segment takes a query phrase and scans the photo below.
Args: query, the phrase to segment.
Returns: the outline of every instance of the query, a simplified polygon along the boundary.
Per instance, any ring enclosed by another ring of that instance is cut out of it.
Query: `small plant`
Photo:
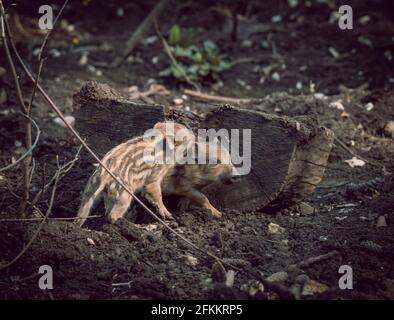
[[[212,40],[204,40],[202,47],[193,44],[193,31],[190,29],[183,29],[177,25],[174,25],[170,30],[168,42],[172,46],[172,53],[177,61],[176,65],[173,63],[168,67],[162,70],[159,74],[161,76],[172,76],[181,80],[185,80],[185,74],[190,80],[199,81],[205,78],[210,78],[218,81],[220,73],[231,68],[231,63],[225,60],[225,56],[221,54],[219,48]]]

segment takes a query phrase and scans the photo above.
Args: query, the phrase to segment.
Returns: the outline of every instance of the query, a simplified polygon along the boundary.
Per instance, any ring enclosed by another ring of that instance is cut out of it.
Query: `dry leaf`
[[[317,293],[322,293],[328,290],[329,288],[328,286],[319,282],[309,279],[311,280],[307,280],[303,288],[302,293],[303,296],[313,295]]]
[[[353,168],[356,167],[361,167],[365,165],[365,161],[362,160],[357,158],[358,157],[354,157],[351,159],[343,161],[350,165],[349,166]]]

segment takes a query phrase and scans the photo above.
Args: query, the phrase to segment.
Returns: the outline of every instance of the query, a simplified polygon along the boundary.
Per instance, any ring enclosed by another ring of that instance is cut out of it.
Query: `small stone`
[[[315,93],[314,96],[316,99],[322,100],[326,100],[327,98],[327,96],[322,93]]]
[[[360,17],[358,21],[360,24],[364,25],[368,23],[371,19],[370,16],[365,15],[365,16]]]
[[[305,202],[301,202],[299,206],[300,213],[303,215],[313,215],[311,214],[315,213],[315,208],[310,205],[309,204]]]
[[[147,45],[149,45],[155,43],[158,39],[159,38],[155,35],[148,37],[144,40],[144,44]]]
[[[266,278],[267,281],[277,283],[284,282],[286,281],[288,277],[288,273],[284,271],[280,271],[273,274]]]
[[[241,44],[242,47],[245,48],[250,48],[254,45],[253,44],[252,40],[246,39],[248,40],[244,40]]]
[[[182,100],[184,99],[178,98],[174,98],[173,101],[174,104],[177,105],[182,105],[184,101]]]
[[[72,126],[75,124],[75,118],[72,116],[65,116],[65,119],[68,124]],[[64,127],[65,128],[66,126],[63,121],[60,117],[57,117],[53,119],[54,122],[62,127]]]
[[[93,72],[93,74],[96,70],[95,66],[91,65],[89,65],[88,64],[87,69],[89,72]]]
[[[330,108],[335,108],[339,110],[343,110],[342,111],[346,109],[344,107],[341,100],[336,100],[338,101],[331,102],[329,105]]]
[[[265,49],[268,49],[270,46],[268,41],[265,40],[261,42],[261,47]]]
[[[117,16],[121,17],[124,16],[124,9],[120,7],[118,8],[117,9]]]
[[[156,56],[152,58],[152,64],[157,64],[159,62],[159,58],[160,57]]]
[[[374,107],[373,103],[370,102],[368,103],[364,106],[367,111],[371,111]]]
[[[269,222],[268,228],[268,232],[271,234],[283,234],[285,232],[285,228],[284,228],[277,224],[271,222],[270,224]]]
[[[240,86],[245,87],[247,85],[245,81],[241,79],[237,79],[237,82]]]
[[[80,66],[83,66],[87,64],[88,60],[88,52],[84,52],[81,56],[78,63],[79,63]]]
[[[382,216],[379,216],[377,220],[376,227],[387,227],[387,224],[385,216],[381,215]]]
[[[298,0],[288,0],[288,5],[292,8],[296,7],[299,3]]]
[[[184,257],[184,261],[186,265],[188,265],[194,267],[198,264],[198,259],[195,257],[189,254],[182,256]]]
[[[359,43],[369,47],[372,48],[373,46],[373,44],[371,40],[363,36],[359,36],[357,39]]]
[[[272,16],[271,20],[273,23],[277,23],[281,21],[282,21],[282,16],[280,15],[274,15],[276,16]]]
[[[340,55],[338,51],[334,48],[333,47],[329,47],[329,51],[330,53],[334,58],[338,58]]]
[[[231,288],[232,286],[233,288],[235,277],[235,272],[234,270],[230,270],[226,273],[226,277],[225,284],[226,286]]]
[[[276,81],[280,81],[280,74],[278,72],[274,72],[271,76],[272,79]]]
[[[50,54],[52,58],[57,58],[61,56],[62,55],[60,51],[57,49],[52,49],[49,51],[49,55]]]
[[[93,239],[89,238],[87,238],[88,243],[92,245],[96,245]]]

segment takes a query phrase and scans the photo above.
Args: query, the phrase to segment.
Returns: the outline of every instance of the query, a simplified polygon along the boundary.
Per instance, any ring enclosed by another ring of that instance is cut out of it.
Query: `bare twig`
[[[235,67],[233,66],[240,64],[253,63],[257,62],[257,59],[256,58],[248,57],[244,57],[233,61],[230,63],[231,67]]]
[[[254,103],[259,101],[259,99],[247,98],[236,98],[213,95],[206,94],[199,92],[187,89],[186,90],[185,88],[184,93],[191,96],[204,101],[211,101],[223,103],[235,104],[237,105]]]
[[[190,80],[185,71],[179,64],[176,59],[172,53],[170,48],[167,42],[161,32],[156,21],[154,22],[156,31],[163,44],[165,51],[170,59],[173,66],[177,68],[184,78],[186,82],[195,88],[198,92],[201,91],[199,86],[194,82]]]
[[[45,215],[34,234],[33,235],[23,249],[8,263],[4,265],[0,266],[0,271],[10,267],[11,266],[20,259],[32,244],[35,240],[41,231],[43,226],[51,212],[54,201],[59,175],[57,175],[52,191],[50,202],[47,210]]]
[[[295,268],[299,268],[299,269],[308,267],[316,263],[321,262],[328,259],[333,257],[339,254],[339,252],[334,250],[329,252],[328,253],[313,257],[311,257],[298,263],[288,266],[287,269],[290,270]]]
[[[29,197],[29,188],[28,184],[29,178],[31,157],[30,155],[32,143],[31,134],[31,123],[28,119],[30,117],[30,113],[28,109],[25,104],[24,99],[19,80],[13,60],[9,49],[8,42],[6,35],[5,27],[7,24],[7,20],[4,8],[1,0],[0,1],[0,13],[1,35],[5,52],[10,69],[13,76],[16,90],[17,99],[20,105],[21,111],[27,118],[25,122],[25,148],[29,151],[24,154],[23,159],[23,163],[22,172],[24,185],[23,186],[23,199],[20,204],[20,215],[23,216],[25,211],[25,207]]]
[[[1,168],[0,171],[1,172],[8,170],[17,165],[27,157],[37,145],[40,135],[41,132],[36,122],[30,117],[24,114],[21,114],[25,117],[28,117],[35,127],[37,132],[36,138],[34,142],[30,148],[19,158],[14,162],[10,164],[5,167]]]
[[[79,159],[79,155],[82,148],[82,144],[77,151],[76,155],[75,155],[74,159],[73,159],[59,168],[60,173],[59,174],[59,179],[60,179],[67,173],[71,170],[74,165]],[[48,183],[44,185],[42,189],[38,192],[34,198],[31,203],[34,206],[38,202],[41,197],[46,191],[53,183],[55,181],[56,175],[52,177],[52,178]]]
[[[5,11],[1,0],[0,1],[0,15],[1,35],[2,41],[4,48],[7,60],[8,63],[12,73],[15,84],[16,93],[17,99],[20,105],[21,111],[26,114],[27,109],[25,104],[23,95],[19,81],[19,77],[16,71],[16,69],[9,49],[8,42],[6,35],[5,26],[7,23],[6,17],[5,15]]]

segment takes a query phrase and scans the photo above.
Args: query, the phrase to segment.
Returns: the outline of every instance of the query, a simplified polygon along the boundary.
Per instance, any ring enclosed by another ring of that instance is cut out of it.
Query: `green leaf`
[[[211,65],[208,63],[204,63],[199,66],[199,71],[198,73],[202,76],[206,76],[210,73],[211,69]]]
[[[189,66],[187,70],[188,74],[195,75],[197,75],[198,74],[199,66],[195,64],[194,64],[190,66]]]
[[[164,69],[159,72],[159,76],[163,77],[167,77],[172,75],[173,74],[172,69],[171,67],[168,67]]]
[[[179,25],[176,24],[172,26],[169,33],[169,43],[172,45],[177,45],[181,43],[182,39],[182,31]]]
[[[222,71],[230,69],[232,65],[229,61],[221,60],[219,66],[221,70]]]
[[[218,54],[219,50],[217,46],[213,41],[209,40],[205,40],[203,44],[205,51],[209,54],[207,55],[213,56]]]
[[[174,65],[171,66],[173,76],[178,79],[182,79],[183,81],[184,77],[184,70],[185,70],[183,66],[179,64],[177,65],[180,67],[178,67]]]
[[[198,52],[198,48],[195,46],[190,46],[186,48],[183,48],[179,46],[176,46],[175,51],[175,55],[178,57],[189,58],[190,60],[194,60],[195,58],[196,53]]]

